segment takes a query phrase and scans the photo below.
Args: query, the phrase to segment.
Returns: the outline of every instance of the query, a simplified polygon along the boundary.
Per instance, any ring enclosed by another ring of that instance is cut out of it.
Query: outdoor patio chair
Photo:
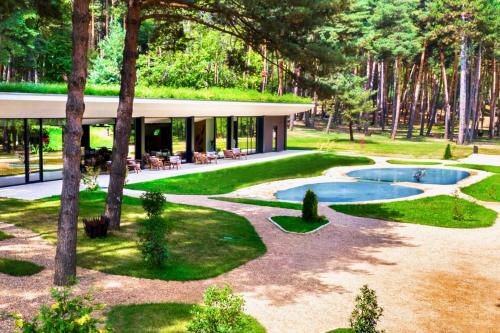
[[[162,161],[159,158],[155,157],[149,157],[149,161],[150,169],[152,170],[156,169],[157,170],[164,169],[164,165]]]
[[[236,157],[233,151],[231,150],[223,150],[223,154],[225,159],[235,159]]]
[[[181,157],[179,156],[170,156],[168,161],[166,161],[167,164],[169,168],[170,169],[175,167],[178,170],[181,165]]]
[[[237,158],[245,157],[246,160],[247,158],[247,154],[244,152],[239,148],[233,148],[232,150],[234,154]]]
[[[195,165],[196,164],[206,164],[208,160],[207,161],[207,156],[205,154],[198,152],[194,152],[193,157]]]
[[[217,152],[207,152],[206,156],[207,160],[207,162],[211,164],[213,160],[217,164],[218,157]]]
[[[141,171],[140,160],[137,160],[129,158],[128,160],[127,158],[127,166],[130,171],[135,171],[133,172],[138,173]]]

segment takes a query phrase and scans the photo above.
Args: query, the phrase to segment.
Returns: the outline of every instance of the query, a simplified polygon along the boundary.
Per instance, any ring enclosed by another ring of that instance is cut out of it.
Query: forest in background
[[[238,38],[196,23],[184,21],[169,22],[147,19],[142,22],[139,37],[139,57],[137,63],[138,86],[186,87],[200,89],[215,87],[247,89],[281,95],[286,92],[309,97],[313,100],[312,110],[302,116],[308,126],[313,127],[318,116],[328,117],[328,126],[345,125],[350,129],[368,133],[371,128],[388,130],[393,138],[403,133],[408,138],[415,136],[435,136],[466,143],[482,138],[498,136],[500,131],[499,83],[500,2],[496,0],[380,0],[355,0],[348,2],[323,25],[309,35],[310,48],[324,54],[321,58],[310,56],[304,48],[292,60],[282,56],[280,50],[265,44],[251,46]],[[45,18],[29,6],[0,15],[0,80],[4,82],[65,82],[71,70],[71,2],[61,0],[61,16]],[[123,2],[115,0],[93,0],[91,4],[89,55],[89,82],[93,84],[119,84],[124,42],[124,18],[126,10]],[[313,21],[315,12],[307,13]]]

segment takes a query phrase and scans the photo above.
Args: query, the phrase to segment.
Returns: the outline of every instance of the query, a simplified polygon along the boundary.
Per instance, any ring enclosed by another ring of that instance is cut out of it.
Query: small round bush
[[[168,256],[168,251],[166,238],[167,228],[167,223],[161,216],[154,216],[141,222],[138,232],[139,242],[139,248],[141,251],[144,261],[151,267],[161,267],[164,263]]]
[[[192,313],[193,319],[188,326],[188,331],[194,333],[221,333],[225,332],[244,333],[244,320],[243,311],[244,301],[242,297],[234,294],[230,286],[226,285],[222,289],[215,286],[210,287],[205,291],[203,305],[196,307]]]
[[[141,195],[142,205],[149,219],[150,218],[155,216],[159,216],[163,213],[166,202],[165,196],[161,192],[155,191],[149,191]]]
[[[302,219],[306,221],[311,221],[313,222],[318,220],[319,219],[318,212],[318,200],[316,195],[313,191],[309,190],[308,190],[305,195],[303,202],[302,215]]]

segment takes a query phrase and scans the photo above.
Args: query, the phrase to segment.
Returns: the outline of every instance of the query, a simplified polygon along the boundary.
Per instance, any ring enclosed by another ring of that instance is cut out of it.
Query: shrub
[[[452,154],[451,145],[449,144],[447,144],[443,158],[446,160],[448,160],[452,158],[453,157]]]
[[[163,213],[166,201],[165,197],[161,192],[157,191],[148,191],[141,196],[142,204],[143,207],[146,212],[147,216],[150,218],[155,216],[159,216]]]
[[[16,332],[21,333],[40,333],[44,332],[59,333],[88,333],[107,332],[103,328],[99,328],[104,322],[92,316],[93,312],[104,309],[104,305],[100,304],[94,304],[94,299],[91,293],[81,296],[73,296],[71,289],[67,288],[57,289],[55,288],[51,290],[52,299],[55,301],[51,306],[42,305],[40,310],[32,321],[24,321],[21,315],[14,315],[15,321],[17,328]]]
[[[314,221],[312,222],[319,220],[318,211],[318,200],[316,195],[313,191],[309,190],[308,190],[305,195],[304,199],[303,200],[302,215],[302,219],[306,221]]]
[[[376,293],[365,284],[360,290],[361,293],[355,298],[356,304],[351,316],[350,323],[352,330],[356,333],[376,333],[380,332],[376,328],[378,322],[384,310],[378,306]]]
[[[457,221],[464,221],[466,216],[466,210],[464,206],[464,202],[459,198],[458,193],[454,193],[453,208],[453,219]]]
[[[85,173],[82,174],[82,180],[86,188],[86,190],[91,191],[95,191],[99,190],[99,185],[97,180],[99,176],[99,169],[98,167],[90,166],[86,166],[85,169]]]
[[[244,320],[243,311],[244,301],[242,297],[234,294],[230,286],[226,285],[222,289],[215,286],[210,287],[205,291],[203,305],[196,307],[192,313],[194,317],[188,326],[188,331],[195,333],[230,333],[243,332],[244,328]]]
[[[143,257],[144,261],[152,267],[161,267],[168,256],[168,252],[166,239],[167,225],[165,220],[159,216],[154,216],[141,222],[138,232],[139,242],[139,247]]]

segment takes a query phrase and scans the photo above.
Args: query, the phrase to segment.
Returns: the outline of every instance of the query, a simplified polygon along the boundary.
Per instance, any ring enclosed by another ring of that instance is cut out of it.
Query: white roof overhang
[[[194,117],[257,116],[284,116],[307,111],[311,109],[312,105],[306,104],[267,103],[249,102],[215,101],[193,100],[158,99],[135,98],[133,116],[138,117],[160,118],[171,117]],[[35,94],[21,93],[0,93],[0,118],[65,118],[66,95]],[[118,97],[85,96],[85,103],[86,107],[84,117],[88,119],[93,118],[101,119],[106,118],[115,118],[118,104]]]

